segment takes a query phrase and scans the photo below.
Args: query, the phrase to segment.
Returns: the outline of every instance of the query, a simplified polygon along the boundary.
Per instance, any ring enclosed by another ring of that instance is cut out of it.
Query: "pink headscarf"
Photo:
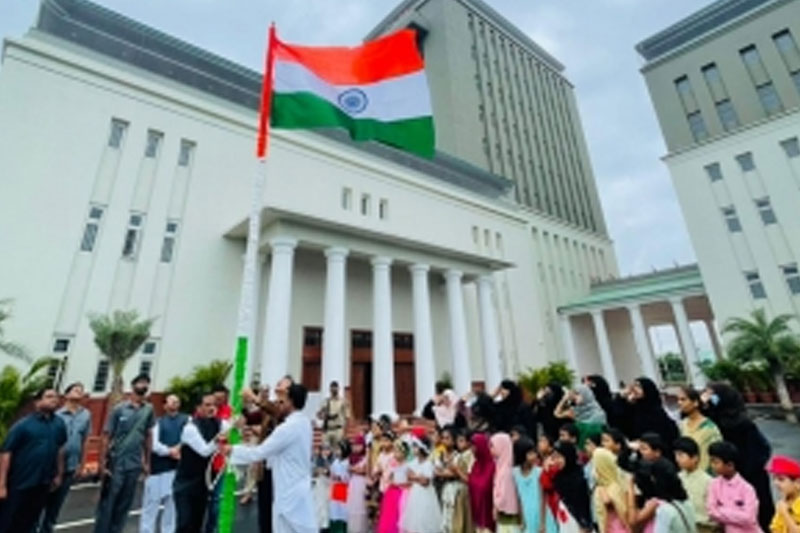
[[[494,478],[493,498],[494,504],[498,511],[510,515],[519,515],[519,507],[513,475],[513,446],[509,435],[505,433],[497,433],[491,437],[491,445],[496,456],[496,466]]]

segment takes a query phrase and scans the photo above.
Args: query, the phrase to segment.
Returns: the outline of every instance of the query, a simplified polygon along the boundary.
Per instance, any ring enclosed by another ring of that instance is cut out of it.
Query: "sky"
[[[633,48],[638,42],[710,3],[709,0],[485,0],[566,66],[566,75],[574,86],[602,203],[622,276],[695,262],[695,257],[667,169],[661,159],[666,150],[640,70],[643,62]],[[100,4],[215,53],[257,70],[262,67],[266,29],[270,21],[275,21],[282,39],[305,44],[356,45],[400,0],[95,0]],[[0,0],[0,37],[21,37],[34,22],[38,4],[37,0]]]

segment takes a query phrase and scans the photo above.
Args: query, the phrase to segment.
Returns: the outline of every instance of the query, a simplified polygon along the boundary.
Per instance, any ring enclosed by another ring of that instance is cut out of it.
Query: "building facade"
[[[770,314],[787,313],[795,315],[800,311],[800,219],[797,208],[800,203],[800,83],[800,2],[779,0],[721,0],[640,43],[636,49],[647,62],[642,69],[668,149],[665,161],[670,170],[715,315],[720,324],[732,317],[746,316],[755,308],[766,308]]]
[[[44,0],[36,26],[23,38],[4,41],[0,77],[0,223],[0,249],[12,251],[0,265],[0,296],[13,299],[14,315],[5,333],[37,354],[53,354],[67,359],[63,382],[82,380],[98,395],[109,387],[109,365],[94,346],[87,315],[129,308],[156,320],[151,337],[127,368],[125,379],[142,370],[152,374],[156,391],[197,365],[232,357],[252,176],[258,170],[253,154],[261,75],[84,0]],[[333,378],[348,385],[358,416],[375,412],[412,412],[432,391],[433,381],[447,371],[461,394],[478,381],[491,388],[503,376],[565,356],[556,307],[587,294],[591,281],[617,275],[612,243],[604,233],[526,208],[513,200],[517,183],[445,153],[426,161],[374,143],[353,143],[337,132],[274,132],[263,195],[258,310],[250,358],[262,382],[273,382],[287,371],[317,390]]]
[[[408,26],[418,31],[420,47],[425,58],[437,132],[437,145],[440,150],[514,182],[516,186],[514,198],[522,206],[591,232],[606,235],[606,228],[572,86],[564,74],[564,66],[509,21],[481,0],[404,0],[368,35],[367,40]]]

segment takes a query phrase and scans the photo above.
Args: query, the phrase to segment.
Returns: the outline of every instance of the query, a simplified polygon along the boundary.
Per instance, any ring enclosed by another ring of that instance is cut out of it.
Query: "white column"
[[[374,257],[371,262],[373,269],[373,361],[372,367],[373,389],[372,409],[375,415],[387,414],[394,417],[396,413],[394,367],[394,348],[392,326],[391,299],[391,259],[384,257]]]
[[[296,240],[284,237],[279,237],[270,241],[272,255],[269,286],[266,307],[266,323],[264,331],[262,347],[261,382],[273,386],[282,377],[288,373],[289,359],[289,330],[291,310],[292,279],[294,250],[297,244]]]
[[[716,358],[720,359],[724,357],[724,353],[717,330],[715,325],[713,319],[709,319],[704,321],[708,332],[709,337],[711,340],[713,349],[715,353]]]
[[[412,280],[414,324],[414,353],[416,401],[416,409],[418,414],[435,392],[435,371],[430,304],[429,284],[428,275],[430,266],[421,264],[410,265]]]
[[[477,283],[481,334],[483,352],[485,388],[488,391],[492,391],[501,383],[502,377],[500,343],[499,344],[497,318],[492,296],[494,288],[491,276],[485,275],[478,277]]]
[[[564,345],[566,359],[570,367],[579,376],[581,375],[576,353],[571,318],[569,315],[560,315],[559,318]]]
[[[331,382],[336,381],[340,386],[341,390],[344,390],[347,373],[346,368],[345,329],[345,295],[346,261],[348,250],[343,248],[334,247],[325,250],[325,255],[327,259],[327,273],[325,297],[322,360],[322,372],[321,391],[325,394]]]
[[[619,385],[619,381],[615,367],[605,324],[602,310],[595,310],[591,312],[592,317],[601,358],[601,362],[604,376],[613,390],[617,389]]]
[[[455,391],[458,395],[463,395],[471,391],[472,387],[471,375],[463,298],[462,279],[462,272],[454,270],[447,270],[444,275],[446,282],[446,289],[449,313],[453,384]]]
[[[640,361],[642,372],[645,376],[657,383],[661,381],[654,364],[653,358],[647,336],[647,331],[645,327],[640,305],[638,304],[632,304],[627,306],[632,324],[633,328],[633,332],[636,348]]]
[[[670,302],[675,319],[679,337],[684,353],[684,358],[691,381],[694,387],[698,389],[704,388],[706,384],[706,380],[698,365],[700,361],[695,343],[691,333],[689,322],[685,310],[682,299],[678,298],[670,298]]]

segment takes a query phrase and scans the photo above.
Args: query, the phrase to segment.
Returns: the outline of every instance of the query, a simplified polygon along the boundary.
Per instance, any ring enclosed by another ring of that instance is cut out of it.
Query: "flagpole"
[[[246,379],[251,378],[256,364],[252,352],[255,340],[250,337],[255,331],[258,300],[257,290],[258,260],[258,252],[260,245],[261,215],[266,179],[269,116],[271,106],[274,45],[276,41],[275,28],[273,23],[269,30],[268,45],[261,101],[256,149],[257,165],[252,182],[250,210],[237,321],[233,385],[231,393],[232,407],[232,418],[238,416],[242,408],[242,399],[241,395]],[[236,474],[232,467],[226,465],[221,496],[218,523],[218,533],[232,533],[236,507]],[[231,445],[241,443],[241,435],[235,427],[229,432],[228,441]]]

